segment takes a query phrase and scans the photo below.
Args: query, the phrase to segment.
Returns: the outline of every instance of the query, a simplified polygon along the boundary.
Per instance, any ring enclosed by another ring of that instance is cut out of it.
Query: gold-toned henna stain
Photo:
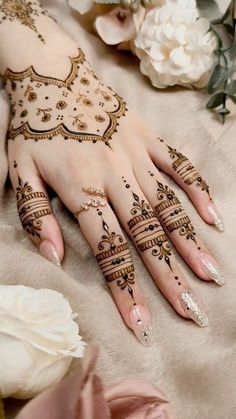
[[[98,250],[102,251],[96,255],[96,259],[99,265],[103,272],[106,281],[109,283],[116,281],[116,283],[121,290],[127,290],[132,298],[134,300],[134,295],[132,287],[135,284],[134,267],[132,263],[130,252],[128,248],[128,244],[121,235],[119,235],[114,232],[110,233],[109,228],[106,222],[102,220],[103,225],[103,229],[106,233],[102,235],[102,238],[98,245]],[[102,215],[101,210],[97,214]]]
[[[45,40],[42,34],[40,34],[37,28],[36,24],[35,19],[41,15],[48,15],[35,1],[21,0],[0,0],[0,24],[1,24],[7,21],[12,22],[17,21],[24,26],[34,31],[37,35],[40,41],[45,44]]]
[[[95,77],[93,72],[88,70],[89,66],[85,59],[84,53],[79,49],[78,57],[70,58],[71,68],[69,75],[65,80],[39,75],[32,66],[22,72],[15,73],[8,69],[4,76],[4,82],[9,98],[14,105],[14,113],[8,135],[9,139],[13,140],[18,136],[22,135],[25,140],[32,139],[36,141],[47,139],[51,140],[55,137],[61,135],[65,140],[90,141],[96,142],[101,141],[108,145],[119,124],[118,120],[127,110],[124,100]],[[27,110],[28,114],[22,115],[22,107]],[[41,122],[47,123],[45,127]],[[92,95],[92,100],[88,97]],[[45,111],[46,115],[41,114]]]
[[[157,216],[161,222],[170,233],[178,229],[180,235],[185,237],[188,241],[190,239],[194,241],[195,244],[197,244],[196,239],[196,234],[190,220],[176,195],[175,195],[174,191],[169,188],[168,185],[164,185],[160,182],[156,180],[157,184],[157,199],[162,202],[155,206],[155,212]]]
[[[37,237],[40,238],[40,233],[42,226],[42,222],[41,218],[52,213],[52,212],[49,206],[47,197],[44,192],[35,192],[28,182],[23,182],[18,173],[18,185],[16,189],[16,193],[17,207],[20,219],[24,230],[33,237]],[[17,164],[18,163],[14,162],[14,167],[17,168]]]
[[[202,178],[195,168],[190,162],[187,157],[186,157],[175,149],[167,145],[169,154],[171,159],[175,161],[171,164],[173,168],[187,185],[191,185],[194,184],[202,190],[207,192],[210,196],[209,190],[209,187],[205,181]]]
[[[170,269],[172,270],[170,258],[172,255],[171,247],[167,237],[163,230],[161,225],[157,219],[156,215],[148,203],[144,200],[140,200],[139,196],[132,191],[133,199],[133,205],[130,212],[133,217],[128,221],[128,225],[130,232],[139,251],[143,252],[151,249],[152,255],[157,257],[161,260],[164,260]],[[130,186],[123,177],[123,181],[128,190]]]

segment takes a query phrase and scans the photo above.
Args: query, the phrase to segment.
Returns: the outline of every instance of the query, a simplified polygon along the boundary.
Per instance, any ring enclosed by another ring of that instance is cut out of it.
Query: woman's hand
[[[180,269],[172,251],[172,244],[197,276],[205,281],[214,280],[220,285],[224,284],[224,279],[216,262],[198,236],[189,218],[175,193],[167,184],[161,172],[167,173],[186,191],[203,220],[223,230],[223,226],[210,195],[208,186],[188,159],[150,131],[131,111],[127,111],[125,102],[94,75],[81,50],[77,50],[71,60],[65,59],[62,68],[67,61],[67,76],[60,77],[60,62],[53,74],[41,74],[32,66],[17,73],[7,70],[5,74],[5,87],[11,103],[11,119],[8,144],[10,176],[16,195],[18,210],[23,227],[39,248],[43,256],[59,265],[63,258],[63,239],[59,227],[51,209],[46,189],[48,185],[53,188],[67,208],[77,216],[80,228],[91,246],[118,307],[128,327],[132,329],[144,346],[152,342],[149,311],[145,303],[122,226],[135,245],[146,266],[160,290],[180,316],[193,319],[199,326],[208,326],[207,315],[197,302],[194,291]]]

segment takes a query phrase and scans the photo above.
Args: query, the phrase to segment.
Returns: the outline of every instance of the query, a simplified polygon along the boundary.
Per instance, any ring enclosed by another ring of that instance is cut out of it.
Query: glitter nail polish
[[[212,204],[209,204],[207,208],[208,210],[208,212],[212,220],[212,221],[216,227],[217,227],[219,231],[223,232],[224,230],[224,226],[223,221],[221,217],[216,209],[216,208],[215,204],[211,203]]]
[[[200,252],[199,257],[202,268],[209,278],[213,280],[219,285],[223,286],[226,282],[223,274],[220,268],[214,260],[207,252]]]
[[[150,323],[150,315],[148,311],[144,306],[140,305],[134,305],[131,310],[130,313],[130,318],[131,326],[134,332],[138,339],[142,344],[143,345],[147,347],[153,345],[152,330]]]
[[[180,300],[182,307],[192,320],[201,327],[206,327],[209,325],[209,321],[207,315],[197,302],[195,297],[191,291],[183,291],[180,296]]]

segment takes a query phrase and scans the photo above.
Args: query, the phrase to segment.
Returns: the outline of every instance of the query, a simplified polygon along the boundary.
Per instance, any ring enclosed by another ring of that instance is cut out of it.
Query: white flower
[[[166,0],[166,4],[161,7],[155,7],[148,12],[139,32],[135,40],[135,52],[141,60],[140,66],[141,72],[149,77],[153,85],[160,88],[164,88],[168,86],[179,85],[201,87],[206,86],[214,59],[213,51],[216,47],[216,37],[209,31],[209,24],[207,20],[203,18],[199,18],[195,0]]]
[[[25,286],[2,286],[0,288],[0,391],[3,397],[29,398],[61,380],[69,368],[72,358],[82,357],[85,344],[79,335],[79,329],[74,320],[75,316],[67,300],[58,292],[47,289],[36,290]]]
[[[141,6],[137,12],[138,13],[133,13],[129,10],[122,9],[121,7],[116,7],[106,14],[101,16],[97,17],[94,24],[96,30],[99,35],[104,42],[109,45],[115,45],[123,43],[132,40],[136,37],[137,32],[140,27],[145,15],[145,9]]]
[[[94,2],[93,0],[69,0],[69,5],[76,10],[81,14],[87,13],[92,7]]]

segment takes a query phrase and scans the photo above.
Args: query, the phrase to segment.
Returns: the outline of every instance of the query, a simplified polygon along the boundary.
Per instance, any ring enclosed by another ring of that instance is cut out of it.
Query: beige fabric
[[[7,178],[7,158],[3,139],[7,129],[8,108],[5,95],[1,94],[1,101],[0,184],[0,256],[1,260],[0,281],[4,284],[23,284],[37,288],[48,287],[62,292],[69,300],[73,308],[79,315],[78,319],[84,339],[101,347],[97,370],[107,385],[126,377],[146,377],[166,392],[178,419],[234,419],[236,415],[235,393],[236,389],[236,318],[235,314],[236,276],[235,247],[236,223],[236,190],[235,179],[236,173],[235,110],[223,127],[214,115],[203,109],[207,98],[203,93],[176,88],[164,91],[155,90],[139,72],[137,59],[103,45],[96,37],[86,29],[85,21],[78,25],[77,14],[71,16],[65,0],[49,0],[49,10],[72,36],[77,39],[97,73],[135,108],[145,120],[154,127],[159,135],[168,138],[169,142],[179,148],[193,160],[209,183],[216,202],[225,218],[226,232],[222,234],[203,222],[183,192],[175,185],[175,189],[184,203],[199,233],[224,268],[228,282],[220,290],[216,285],[202,282],[180,261],[194,288],[205,304],[210,318],[210,328],[200,329],[190,321],[186,321],[179,317],[165,300],[154,284],[132,246],[134,260],[152,315],[156,344],[150,348],[143,348],[125,327],[109,292],[103,283],[103,278],[87,244],[81,234],[72,215],[62,206],[57,198],[53,199],[52,205],[63,232],[66,251],[62,271],[42,258],[35,247],[25,235],[18,220],[14,196]],[[7,401],[8,418],[14,417],[14,412],[23,404]],[[73,361],[71,372],[80,370],[80,361]]]

